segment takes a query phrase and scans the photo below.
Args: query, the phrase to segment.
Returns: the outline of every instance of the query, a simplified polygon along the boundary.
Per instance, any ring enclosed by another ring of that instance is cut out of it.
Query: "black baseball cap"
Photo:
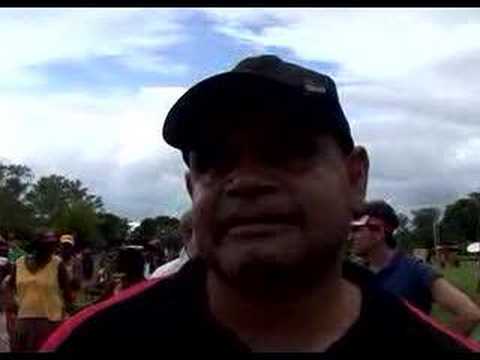
[[[335,137],[344,152],[350,153],[354,146],[349,125],[340,104],[334,81],[328,76],[283,60],[273,55],[262,55],[262,56],[246,58],[236,65],[232,70],[212,76],[194,85],[175,103],[167,115],[163,129],[163,136],[167,143],[183,152],[185,161],[187,154],[202,142],[202,138],[207,137],[212,130],[219,127],[218,121],[211,121],[219,114],[230,114],[234,112],[256,109],[269,110],[273,109],[290,114],[293,126],[303,126],[323,132],[328,131]]]

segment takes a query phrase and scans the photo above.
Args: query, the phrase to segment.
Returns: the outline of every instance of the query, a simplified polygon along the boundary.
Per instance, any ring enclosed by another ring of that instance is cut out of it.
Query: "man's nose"
[[[255,160],[244,158],[229,175],[226,187],[226,193],[228,196],[245,197],[255,197],[275,193],[278,189],[277,182],[272,177],[272,176],[264,166]]]

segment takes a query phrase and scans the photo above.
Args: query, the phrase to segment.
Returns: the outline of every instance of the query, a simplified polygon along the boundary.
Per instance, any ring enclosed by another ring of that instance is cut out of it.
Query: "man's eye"
[[[198,152],[192,153],[192,166],[196,171],[200,173],[204,173],[212,170],[219,171],[225,168],[228,163],[224,152],[220,149],[211,149]]]
[[[315,142],[306,140],[304,141],[296,141],[293,139],[286,139],[283,143],[276,146],[272,146],[266,153],[270,164],[286,164],[290,162],[302,162],[310,159],[315,156],[316,150],[316,146]]]
[[[293,144],[290,148],[292,149],[291,153],[291,157],[293,158],[302,159],[309,159],[313,157],[316,153],[317,149],[316,148],[316,144],[314,141],[308,140],[304,140],[306,141],[297,142]]]

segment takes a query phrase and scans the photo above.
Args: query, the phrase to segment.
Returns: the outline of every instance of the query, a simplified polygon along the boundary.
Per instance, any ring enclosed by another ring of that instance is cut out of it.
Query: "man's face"
[[[220,276],[240,286],[261,286],[265,283],[319,279],[323,268],[330,268],[338,263],[344,241],[347,237],[352,210],[363,199],[366,183],[366,153],[355,150],[350,156],[345,156],[331,135],[317,135],[283,121],[281,115],[265,113],[249,114],[245,125],[217,136],[213,134],[207,145],[191,153],[191,171],[187,176],[187,183],[193,202],[193,230],[200,255],[206,259],[212,269]]]
[[[384,225],[382,220],[374,218],[370,218],[365,225],[353,226],[351,227],[352,251],[354,254],[362,257],[367,256],[373,251],[377,249],[380,246],[384,244]]]
[[[60,249],[62,256],[66,258],[71,258],[69,257],[73,256],[73,245],[67,242],[64,242],[60,244]]]

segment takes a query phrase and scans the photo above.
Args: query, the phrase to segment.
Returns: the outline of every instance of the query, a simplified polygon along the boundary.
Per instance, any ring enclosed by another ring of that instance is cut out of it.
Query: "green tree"
[[[8,193],[13,196],[16,200],[21,201],[24,197],[27,191],[32,184],[33,176],[31,169],[26,166],[22,165],[13,164],[7,165],[0,163],[0,189]]]
[[[155,238],[157,233],[157,225],[155,219],[149,217],[142,220],[139,226],[137,226],[133,232],[132,237],[132,242],[144,245]]]
[[[97,230],[97,225],[100,223],[95,208],[87,202],[81,200],[77,200],[62,209],[57,215],[51,225],[53,228],[62,233],[70,233],[74,235],[77,243],[80,247],[88,245],[91,246],[97,246],[99,242]]]
[[[71,180],[62,176],[56,175],[50,175],[39,179],[33,186],[31,190],[26,196],[26,200],[33,210],[37,219],[42,225],[49,226],[57,222],[57,217],[62,215],[72,205],[79,202],[86,204],[96,212],[103,210],[103,204],[101,198],[95,195],[89,193],[88,188],[84,187],[79,180]]]
[[[454,242],[460,245],[476,241],[478,240],[480,221],[479,223],[480,211],[480,193],[471,193],[468,197],[459,199],[446,207],[445,214],[442,220],[442,237],[450,242]]]
[[[438,221],[440,214],[440,210],[437,208],[430,207],[432,208],[423,208],[416,210],[412,211],[413,218],[412,221],[413,228],[412,235],[412,240],[414,247],[427,248],[434,248],[434,242],[433,225]]]
[[[137,244],[144,245],[150,241],[156,239],[160,240],[161,246],[164,249],[168,249],[175,252],[179,250],[181,246],[181,241],[179,227],[180,222],[177,218],[166,216],[159,216],[154,218],[145,218],[135,230],[132,235],[132,242]]]
[[[0,232],[4,233],[9,232],[13,232],[22,237],[27,236],[32,233],[35,226],[35,221],[32,209],[25,204],[24,198],[32,183],[33,177],[32,171],[27,166],[12,164],[8,165],[0,163]]]
[[[126,218],[122,218],[114,214],[110,213],[103,213],[99,215],[99,219],[98,226],[99,234],[105,245],[110,248],[119,246],[126,241],[129,233],[129,220]]]
[[[398,212],[399,226],[394,234],[398,247],[405,251],[411,251],[415,246],[411,226],[411,222],[407,215]]]

